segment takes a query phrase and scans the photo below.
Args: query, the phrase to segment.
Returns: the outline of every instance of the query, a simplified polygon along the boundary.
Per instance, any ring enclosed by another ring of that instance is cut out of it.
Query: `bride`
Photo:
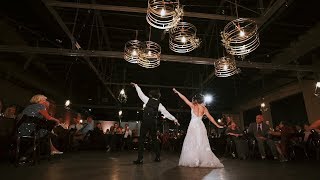
[[[203,104],[204,100],[203,96],[199,94],[194,96],[191,102],[182,94],[175,89],[172,90],[178,95],[186,104],[190,106],[191,110],[191,116],[192,116],[183,145],[182,150],[179,161],[179,166],[196,167],[203,167],[220,168],[224,167],[223,165],[211,150],[211,149],[207,135],[206,127],[202,121],[203,114],[207,116],[209,120],[219,128],[224,128],[215,122],[214,118],[210,114],[207,109]]]

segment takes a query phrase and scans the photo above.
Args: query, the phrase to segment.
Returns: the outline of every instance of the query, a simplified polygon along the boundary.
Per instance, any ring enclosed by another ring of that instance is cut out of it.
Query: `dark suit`
[[[156,158],[160,158],[160,147],[159,142],[157,139],[157,134],[156,136],[157,128],[157,117],[159,104],[160,104],[158,100],[150,98],[144,109],[143,116],[143,120],[141,124],[140,131],[139,143],[138,154],[138,158],[139,160],[143,159],[144,143],[146,136],[148,132],[152,138],[153,144],[153,149],[156,155]]]
[[[261,123],[261,133],[258,129],[258,126],[256,122],[250,124],[248,129],[248,133],[253,135],[257,141],[260,154],[262,157],[266,157],[266,156],[264,145],[265,141],[269,147],[270,148],[272,153],[274,157],[278,157],[277,151],[276,148],[274,141],[268,138],[268,132],[270,129],[270,128],[267,124],[263,123]],[[267,138],[266,140],[263,140],[258,137],[262,137],[260,136]]]

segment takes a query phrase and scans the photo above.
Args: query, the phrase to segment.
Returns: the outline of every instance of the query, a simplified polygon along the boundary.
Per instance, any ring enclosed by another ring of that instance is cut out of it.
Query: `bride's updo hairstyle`
[[[204,96],[201,94],[196,94],[192,99],[193,104],[194,103],[201,104],[204,102]]]

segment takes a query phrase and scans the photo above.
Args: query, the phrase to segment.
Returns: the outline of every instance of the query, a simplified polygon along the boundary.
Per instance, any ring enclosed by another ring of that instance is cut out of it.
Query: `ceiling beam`
[[[95,109],[115,109],[119,110],[120,108],[119,106],[102,105],[83,104],[72,104],[72,107],[90,108]],[[176,112],[174,113],[181,112],[190,112],[190,110],[188,109],[180,109],[182,108],[176,109],[168,108],[167,110],[170,112]],[[142,110],[143,108],[142,106],[138,107],[139,106],[135,106],[133,107],[121,107],[121,111],[122,110]],[[63,105],[57,105],[60,106],[65,106]]]
[[[308,53],[320,47],[320,37],[319,39],[320,33],[320,23],[317,23],[316,25],[304,34],[300,36],[299,36],[297,41],[291,42],[290,46],[282,51],[282,52],[277,54],[272,60],[272,63],[281,64],[287,64],[291,62],[296,62],[299,58]],[[263,76],[255,76],[250,82],[254,82],[263,78]],[[264,72],[264,76],[271,74],[272,74],[272,71],[268,72]],[[316,69],[316,66],[313,66],[314,69]],[[318,73],[318,70],[313,71]]]
[[[147,10],[147,7],[144,8],[140,7],[117,6],[111,5],[94,4],[86,3],[75,3],[71,2],[53,1],[49,0],[51,1],[47,1],[48,6],[57,7],[69,8],[90,9],[96,10],[113,11],[124,12],[139,13],[143,13],[145,14]],[[230,21],[236,19],[236,17],[234,16],[221,15],[217,14],[213,14],[201,13],[184,11],[184,16],[189,17],[206,19],[215,20],[225,20]]]
[[[11,76],[27,84],[36,89],[44,92],[48,95],[50,95],[56,98],[56,99],[60,99],[64,97],[64,94],[56,89],[55,89],[53,83],[49,83],[49,81],[42,81],[44,80],[38,77],[40,76],[35,76],[24,71],[21,67],[17,65],[13,62],[7,62],[3,60],[1,60],[0,63],[0,71],[3,72],[7,73],[9,72]]]
[[[185,89],[192,89],[196,90],[200,88],[196,87],[192,87],[180,86],[164,85],[160,85],[142,84],[139,83],[138,85],[141,87],[150,87],[165,88],[170,88]],[[105,84],[112,85],[116,85],[127,86],[131,86],[130,83],[120,83],[112,82],[108,82]]]
[[[265,13],[259,18],[258,23],[259,27],[262,27],[277,11],[286,3],[287,3],[288,0],[278,0],[268,9],[267,9]]]
[[[73,48],[81,49],[81,47],[79,43],[76,40],[73,35],[68,28],[59,15],[52,7],[47,4],[47,0],[42,0],[45,5],[49,11],[54,17],[60,26],[66,34],[67,34],[71,41],[73,46]],[[101,82],[105,85],[106,81],[105,80],[102,76],[100,72],[98,70],[93,64],[90,60],[90,58],[86,56],[83,56],[84,60],[88,63],[89,67],[93,70]],[[112,91],[108,86],[104,86],[108,89],[107,90],[113,98],[117,104],[119,104],[118,100]]]
[[[81,50],[64,49],[52,48],[46,48],[23,46],[14,46],[0,45],[0,52],[23,53],[39,54],[56,55],[60,56],[81,57],[104,57],[118,59],[123,59],[123,52],[115,51],[103,51]],[[289,65],[270,63],[255,62],[245,61],[236,61],[237,67],[250,68],[260,69],[281,70],[287,71],[310,72],[319,72],[319,69],[314,68],[313,66],[301,65]],[[214,65],[215,59],[211,58],[195,57],[190,56],[172,55],[161,55],[161,61],[164,61],[182,63],[196,64],[203,65]],[[108,60],[110,59],[105,59]]]

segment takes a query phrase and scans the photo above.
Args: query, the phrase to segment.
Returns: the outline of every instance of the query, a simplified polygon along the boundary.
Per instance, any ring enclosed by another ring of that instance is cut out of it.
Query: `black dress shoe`
[[[133,161],[134,164],[143,164],[143,160],[138,160],[140,159]]]
[[[160,157],[158,157],[154,159],[154,162],[160,162],[160,160],[161,162]]]

